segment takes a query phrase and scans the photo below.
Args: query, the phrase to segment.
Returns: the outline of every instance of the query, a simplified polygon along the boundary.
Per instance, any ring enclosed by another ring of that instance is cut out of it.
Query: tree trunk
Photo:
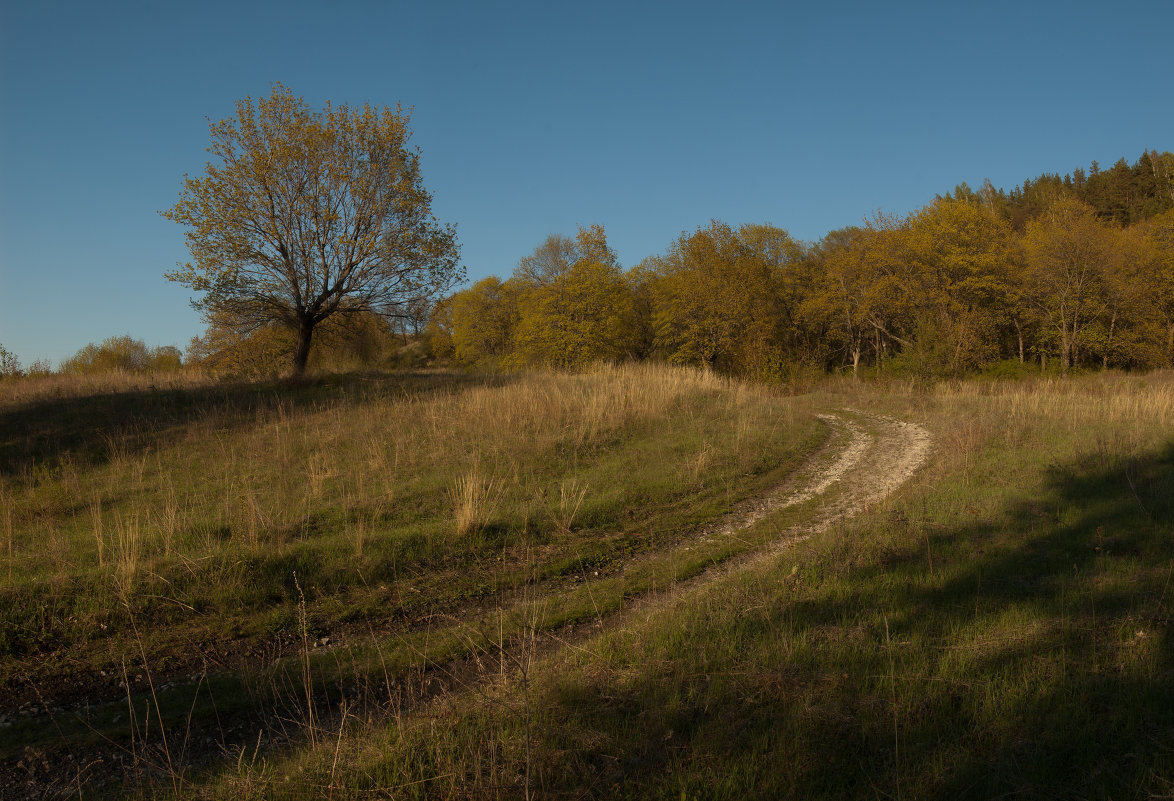
[[[1106,342],[1105,351],[1103,357],[1102,369],[1108,370],[1109,365],[1109,355],[1115,331],[1115,326],[1118,315],[1114,310],[1109,328],[1108,335]]]
[[[311,345],[314,326],[313,322],[302,321],[297,332],[297,342],[294,354],[294,377],[300,377],[304,375]]]

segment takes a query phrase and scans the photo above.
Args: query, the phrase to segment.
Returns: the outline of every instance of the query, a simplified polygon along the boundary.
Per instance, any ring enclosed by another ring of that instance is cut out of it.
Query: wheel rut
[[[716,561],[690,577],[631,594],[619,609],[601,614],[595,624],[574,624],[549,630],[536,629],[528,639],[482,650],[455,662],[426,664],[417,678],[417,689],[399,698],[398,713],[420,709],[454,694],[511,680],[511,670],[485,670],[486,661],[518,664],[523,651],[527,660],[583,646],[603,628],[625,627],[661,607],[698,593],[710,592],[719,581],[779,557],[787,549],[884,500],[910,478],[923,465],[931,449],[931,435],[920,425],[873,413],[846,409],[818,416],[832,431],[827,443],[783,483],[767,494],[738,503],[731,511],[662,552],[631,557],[615,572],[620,576],[638,571],[651,559],[670,558],[692,549],[720,545],[723,539],[740,539],[745,532],[778,514],[781,518],[776,531],[755,533],[756,544],[731,557]],[[522,597],[500,610],[504,614],[531,614],[534,606],[548,604],[559,591],[558,587],[545,587],[537,596]],[[0,766],[0,778],[13,779],[26,772],[7,765]],[[27,785],[30,798],[49,787],[35,779]],[[52,718],[51,703],[40,700],[47,717]],[[447,627],[440,620],[432,620],[437,630]],[[95,770],[89,778],[96,779],[107,771]],[[226,753],[223,740],[216,750]],[[98,749],[116,753],[121,748]],[[255,718],[249,731],[257,731]],[[463,625],[449,617],[451,625]],[[116,771],[105,775],[113,780]],[[41,710],[28,710],[38,716]]]
[[[833,428],[838,443],[819,452],[790,479],[765,496],[747,502],[699,534],[704,541],[736,536],[773,514],[806,504],[811,508],[800,511],[799,521],[783,525],[761,546],[717,564],[699,574],[637,601],[635,608],[706,589],[711,583],[774,558],[801,542],[883,501],[914,475],[927,459],[932,447],[932,436],[923,426],[886,416],[847,409],[835,413],[821,414],[820,419]]]

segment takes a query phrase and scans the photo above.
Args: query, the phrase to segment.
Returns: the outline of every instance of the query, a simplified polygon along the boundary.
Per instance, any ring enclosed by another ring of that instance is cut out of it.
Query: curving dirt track
[[[680,595],[682,591],[703,589],[707,584],[769,558],[880,502],[909,480],[926,461],[932,446],[932,436],[923,426],[886,416],[847,409],[818,416],[834,430],[829,442],[789,479],[766,496],[744,502],[719,521],[699,531],[694,540],[733,537],[774,513],[804,504],[811,506],[798,522],[782,528],[771,537],[767,545],[716,565],[660,594]]]
[[[930,451],[932,438],[923,426],[880,415],[849,412],[843,414],[822,416],[825,421],[845,431],[850,441],[833,463],[818,474],[818,479],[811,486],[794,491],[779,503],[781,507],[800,503],[838,486],[840,492],[817,511],[798,528],[808,536],[824,530],[833,523],[862,511],[885,498],[908,480],[924,463]],[[776,546],[794,540],[794,536],[777,539]]]
[[[620,624],[671,599],[678,599],[691,592],[704,592],[717,580],[777,556],[780,552],[883,500],[904,483],[923,465],[931,449],[931,435],[922,426],[885,416],[847,409],[819,416],[833,431],[826,444],[783,484],[764,496],[743,502],[730,513],[679,542],[675,549],[691,550],[701,542],[733,538],[773,514],[794,507],[797,521],[772,532],[768,543],[716,564],[691,578],[633,597],[623,610],[604,616],[609,624]],[[90,766],[70,766],[77,784],[57,783],[49,763],[33,765],[29,755],[16,764],[0,764],[0,783],[7,788],[0,797],[27,798],[73,795],[86,779],[102,784],[124,772],[122,748],[91,748],[81,755],[68,754],[71,760],[79,757],[90,760]],[[407,706],[424,704],[449,690],[497,680],[466,665],[430,665],[435,678],[427,690],[408,700]],[[549,653],[590,638],[596,629],[592,625],[575,631],[555,631],[528,646]],[[54,700],[42,697],[20,713],[44,719],[46,725],[52,725]],[[618,569],[620,574],[637,569],[647,559],[667,556],[667,552],[634,557]],[[256,723],[251,721],[244,728],[256,733]],[[96,763],[105,761],[105,768],[91,769]],[[222,741],[218,752],[226,751]]]

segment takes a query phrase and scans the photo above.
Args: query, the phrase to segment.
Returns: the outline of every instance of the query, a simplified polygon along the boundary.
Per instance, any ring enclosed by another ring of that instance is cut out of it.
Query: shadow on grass
[[[970,524],[935,530],[898,517],[871,533],[870,557],[809,585],[779,569],[756,587],[741,586],[641,635],[642,643],[620,657],[618,669],[561,680],[537,702],[543,714],[544,787],[554,796],[693,798],[996,798],[1084,798],[1169,797],[1174,790],[1174,638],[1171,631],[1174,512],[1174,445],[1130,461],[1093,457],[1050,469],[1044,492],[1009,509],[1009,526]]]
[[[1169,796],[1174,788],[1174,640],[1171,636],[1174,505],[1174,445],[1129,461],[1092,457],[1051,468],[1043,489],[1007,510],[1005,526],[978,521],[940,528],[897,514],[870,531],[854,532],[818,575],[790,574],[790,563],[761,577],[747,578],[637,632],[628,646],[546,683],[535,699],[536,787],[543,797],[654,798],[1109,798]],[[216,752],[202,766],[213,769],[219,759],[228,774],[258,738],[257,720],[295,717],[274,707],[275,695],[248,690],[243,676],[218,687],[219,715],[234,694],[241,704],[230,727],[204,709],[201,725],[216,728]],[[298,699],[295,671],[265,678],[279,699]],[[383,675],[354,673],[354,685],[379,688]],[[182,697],[170,722],[178,728],[192,709]],[[267,758],[277,758],[292,743],[272,736]]]
[[[52,471],[66,459],[79,467],[103,464],[116,457],[130,456],[180,437],[188,424],[200,420],[233,430],[255,424],[258,416],[275,412],[279,408],[295,411],[323,404],[356,403],[378,396],[418,395],[455,390],[475,385],[505,383],[509,377],[454,373],[405,372],[390,374],[354,373],[322,376],[301,381],[275,381],[215,384],[193,389],[137,390],[76,397],[42,399],[0,411],[0,475],[23,475],[39,470]]]

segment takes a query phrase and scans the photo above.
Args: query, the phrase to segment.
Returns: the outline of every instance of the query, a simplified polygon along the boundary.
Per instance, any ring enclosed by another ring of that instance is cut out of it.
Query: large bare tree
[[[319,113],[278,83],[268,98],[238,100],[235,116],[211,124],[211,153],[220,161],[207,164],[203,176],[186,178],[178,203],[162,215],[189,228],[186,237],[193,260],[166,276],[202,294],[192,302],[207,318],[230,319],[243,333],[277,322],[295,331],[294,374],[303,374],[316,326],[332,315],[371,312],[393,318],[409,316],[463,279],[454,226],[440,224],[431,213],[431,196],[421,183],[418,149],[409,149],[409,115],[401,109],[326,105]]]

